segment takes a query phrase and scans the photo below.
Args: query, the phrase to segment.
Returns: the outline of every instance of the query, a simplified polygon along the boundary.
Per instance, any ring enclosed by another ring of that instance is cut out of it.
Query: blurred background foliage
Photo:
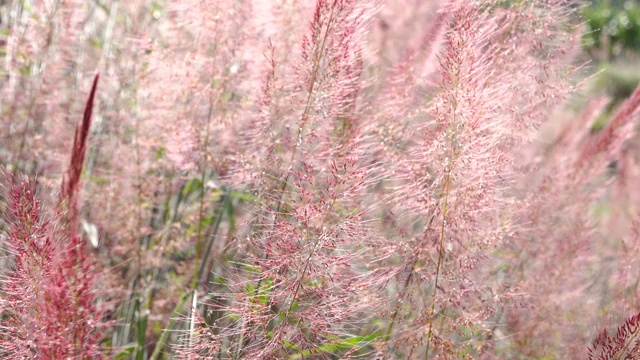
[[[594,82],[595,92],[604,93],[611,99],[608,109],[608,113],[616,107],[633,92],[640,82],[640,0],[593,0],[586,3],[582,10],[584,29],[582,40],[583,49],[591,57],[590,62],[600,70]],[[608,116],[604,113],[600,120],[595,122],[592,126],[592,131],[597,131],[606,124]]]
[[[602,60],[611,60],[619,56],[623,56],[630,51],[635,52],[640,51],[640,7],[637,0],[615,1],[594,1],[590,6],[583,8],[583,14],[585,21],[586,30],[583,38],[583,46],[589,53]]]

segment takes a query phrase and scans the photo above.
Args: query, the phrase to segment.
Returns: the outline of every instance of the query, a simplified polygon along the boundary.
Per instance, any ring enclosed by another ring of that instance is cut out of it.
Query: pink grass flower
[[[10,189],[11,205],[11,230],[6,239],[13,264],[10,271],[2,281],[3,300],[2,311],[4,318],[0,332],[0,352],[11,358],[25,357],[49,360],[68,359],[91,359],[102,358],[99,346],[101,314],[95,303],[96,299],[91,261],[85,251],[84,241],[78,237],[66,238],[64,231],[45,218],[40,201],[36,198],[33,183],[23,182]]]

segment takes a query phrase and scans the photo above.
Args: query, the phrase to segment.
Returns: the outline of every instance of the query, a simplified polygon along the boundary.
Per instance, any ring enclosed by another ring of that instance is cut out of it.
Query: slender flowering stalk
[[[71,152],[71,158],[65,175],[62,183],[62,187],[59,202],[60,210],[68,212],[67,217],[70,229],[74,233],[78,220],[78,209],[77,198],[80,186],[80,180],[87,150],[87,144],[90,131],[94,102],[100,74],[96,74],[84,109],[82,120],[77,124],[74,135],[74,140]]]

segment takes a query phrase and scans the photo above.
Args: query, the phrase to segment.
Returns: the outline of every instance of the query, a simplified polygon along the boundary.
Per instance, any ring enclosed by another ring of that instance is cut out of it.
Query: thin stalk
[[[202,250],[202,235],[203,231],[202,220],[204,217],[205,188],[206,168],[206,164],[208,157],[208,148],[210,137],[210,129],[214,105],[214,87],[212,78],[209,96],[209,104],[206,123],[202,157],[200,182],[201,189],[199,199],[199,205],[197,229],[194,266],[191,285],[192,294],[191,322],[189,332],[189,345],[191,349],[194,340],[195,322],[195,316],[199,277],[200,277],[200,267],[199,263]]]
[[[200,180],[201,189],[199,199],[199,206],[197,230],[196,237],[195,258],[194,269],[191,287],[194,292],[197,289],[200,269],[199,265],[202,248],[202,220],[204,216],[205,188],[206,169],[204,163],[207,157],[207,151],[209,139],[210,125],[210,119],[212,112],[213,105],[211,102],[209,109],[209,114],[206,127],[203,162]]]
[[[134,110],[135,115],[134,126],[134,157],[136,177],[136,182],[135,186],[137,201],[137,207],[136,216],[138,229],[143,227],[143,202],[142,179],[142,167],[140,150],[140,146],[138,138],[140,133],[140,118],[136,107]],[[137,278],[142,278],[142,255],[144,243],[143,237],[139,237],[138,246],[136,250],[137,270]]]
[[[216,239],[222,220],[225,211],[231,204],[232,200],[231,196],[228,191],[227,193],[223,195],[224,199],[221,205],[219,213],[215,221],[213,229],[210,233],[206,234],[210,239],[207,244],[207,246],[203,255],[204,256],[210,253],[213,246],[214,240]],[[199,275],[200,278],[205,271],[206,262],[204,260],[200,262]],[[209,280],[209,274],[204,278],[202,283],[207,284]]]
[[[214,81],[212,78],[209,96],[209,104],[206,121],[205,134],[203,149],[201,168],[201,175],[200,180],[201,190],[199,200],[199,211],[197,229],[195,255],[195,260],[194,269],[191,287],[195,294],[197,288],[199,276],[199,264],[202,247],[202,221],[204,214],[204,204],[205,186],[206,168],[205,164],[208,157],[208,147],[210,139],[210,129],[214,105]]]
[[[407,289],[413,277],[414,272],[417,265],[420,259],[420,256],[422,252],[422,247],[417,253],[414,260],[410,266],[409,273],[406,278],[399,298],[398,303],[391,317],[391,321],[383,338],[383,342],[386,344],[395,325],[395,321],[400,310],[401,305],[405,295],[406,295]],[[425,235],[431,228],[432,223],[436,215],[432,215],[426,228],[424,232]]]
[[[438,256],[436,268],[436,273],[434,285],[434,289],[432,295],[432,300],[431,309],[429,315],[429,323],[425,356],[425,360],[428,360],[432,335],[433,325],[433,320],[435,312],[436,300],[438,286],[442,264],[445,256],[444,243],[446,233],[448,206],[448,196],[451,189],[451,173],[454,162],[454,156],[456,155],[455,146],[455,139],[456,135],[455,131],[457,102],[455,101],[457,93],[454,97],[452,120],[451,135],[451,142],[450,151],[448,159],[449,163],[445,164],[445,181],[443,187],[444,196],[442,206],[442,220],[440,228],[439,244],[438,249]],[[458,73],[455,79],[459,78],[459,68]],[[456,90],[458,85],[456,80]]]
[[[195,341],[194,332],[195,334],[196,324],[197,299],[198,299],[197,289],[193,290],[192,301],[190,312],[191,312],[190,316],[189,331],[189,341],[188,343],[189,349],[194,349]],[[193,359],[190,355],[188,359]]]
[[[444,257],[444,239],[446,235],[446,219],[448,207],[448,195],[450,184],[450,175],[447,175],[445,179],[444,190],[445,191],[442,212],[443,210],[443,220],[441,224],[441,228],[439,242],[438,257],[436,269],[436,274],[433,293],[432,294],[432,303],[429,318],[429,324],[425,356],[425,360],[429,359],[430,346],[432,334],[433,320],[435,312],[435,308],[437,291],[442,262]]]
[[[387,328],[387,329],[383,338],[383,342],[386,344],[387,343],[394,326],[398,314],[408,287],[410,283],[414,273],[415,267],[418,261],[417,255],[416,258],[413,262],[411,266],[410,271],[403,285],[403,289],[398,300],[398,303],[391,317],[391,321]]]

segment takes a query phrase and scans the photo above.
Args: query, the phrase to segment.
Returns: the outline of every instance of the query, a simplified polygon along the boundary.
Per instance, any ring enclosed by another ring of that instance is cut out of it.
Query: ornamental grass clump
[[[3,323],[0,334],[1,352],[8,358],[62,359],[95,359],[103,357],[100,347],[102,317],[96,302],[95,275],[95,264],[85,248],[86,241],[79,236],[75,230],[77,220],[80,179],[86,150],[98,78],[96,74],[82,119],[77,127],[69,165],[54,214],[47,214],[36,194],[36,183],[13,178],[14,185],[7,191],[11,216],[6,219],[10,229],[6,237],[6,250],[10,256],[8,272],[2,282],[4,300],[2,309]]]

